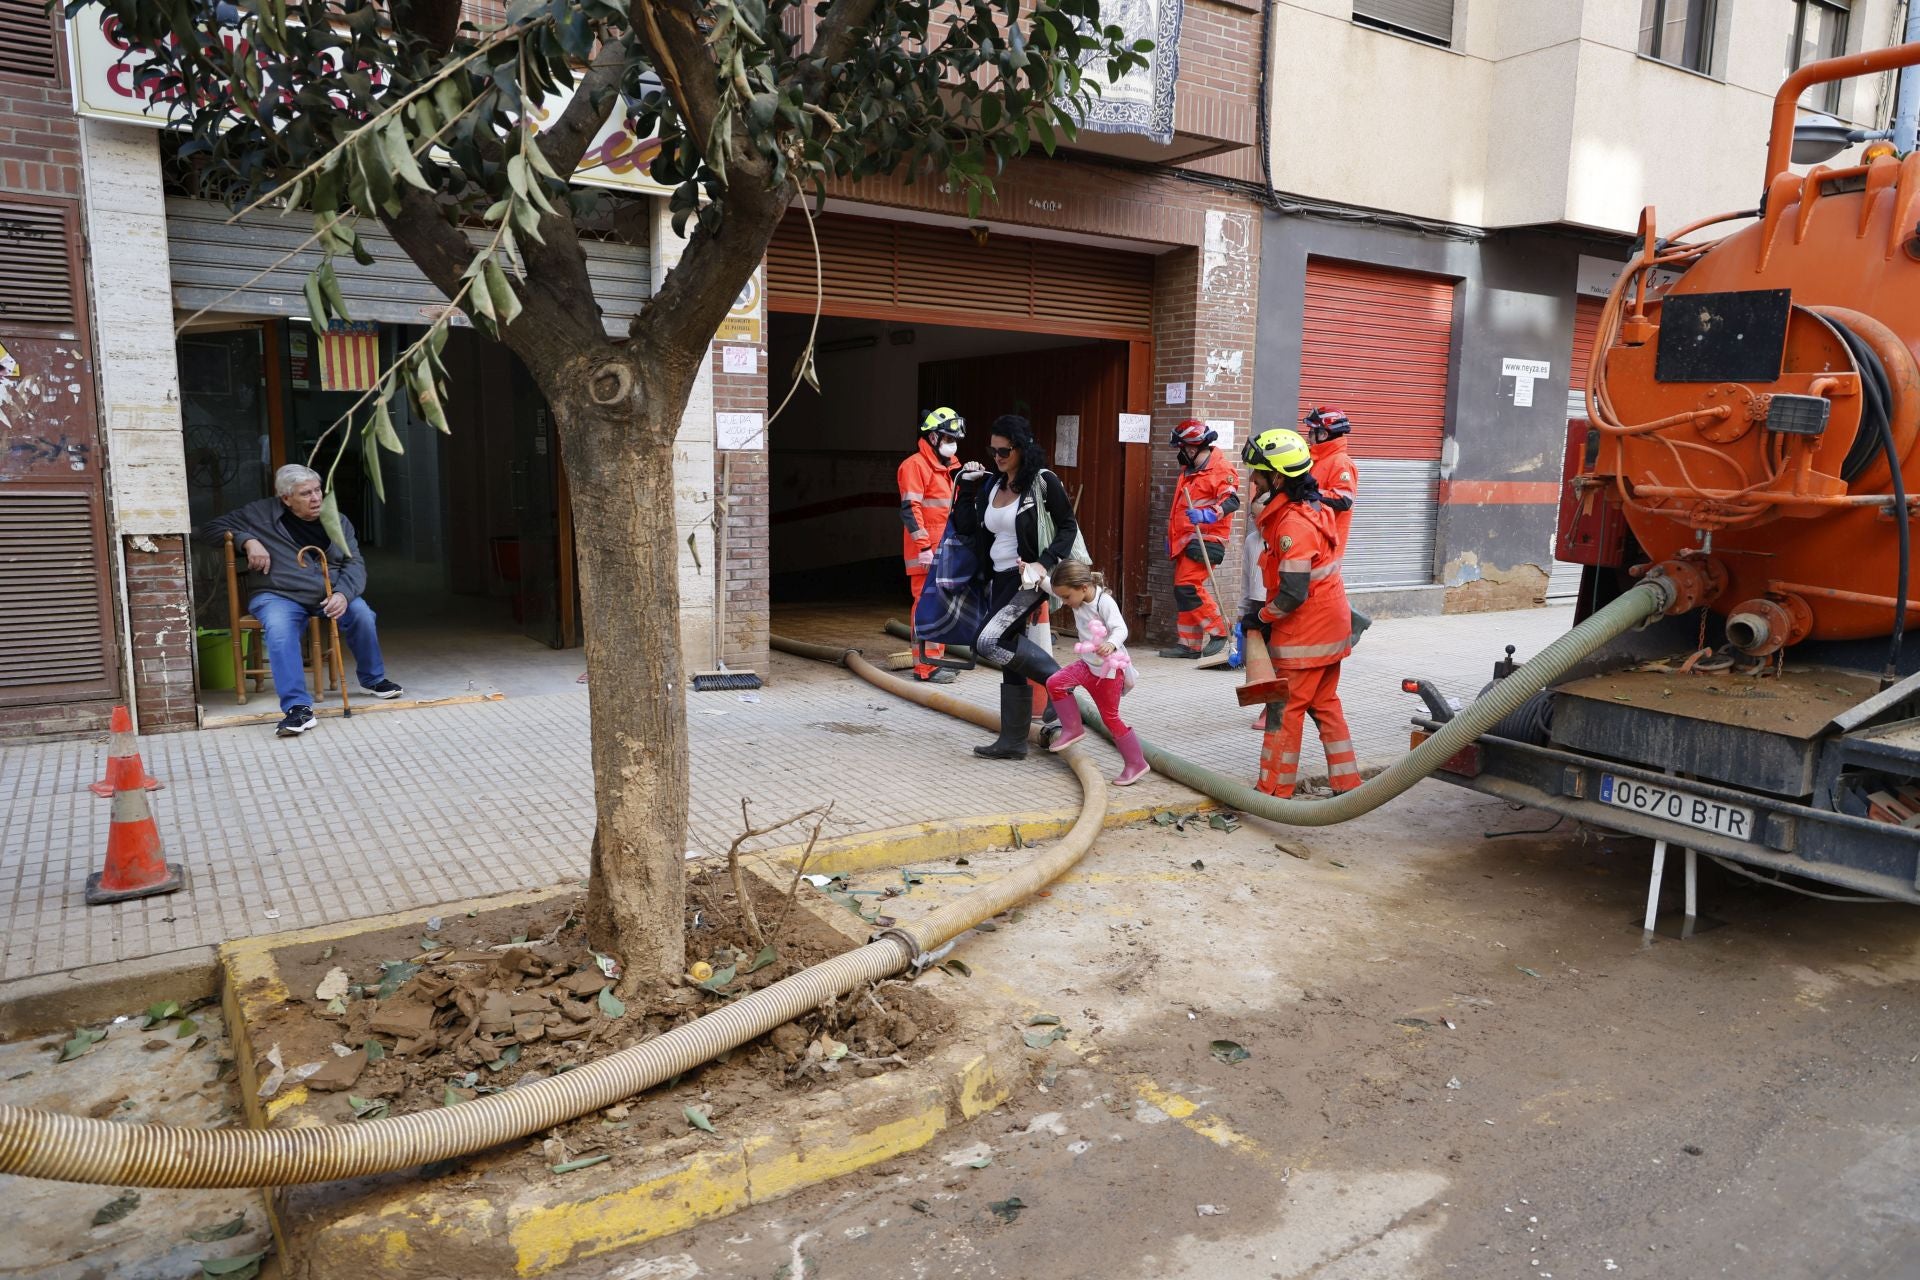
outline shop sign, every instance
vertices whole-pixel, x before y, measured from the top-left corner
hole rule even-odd
[[[764,340],[760,307],[763,274],[757,269],[746,283],[716,334],[715,340],[721,342],[744,342],[758,344]]]
[[[138,71],[153,59],[143,53],[132,52],[131,42],[119,32],[118,18],[106,13],[97,22],[77,20],[68,26],[75,111],[82,116],[115,120],[157,128],[171,127],[170,108],[166,100],[156,100],[154,87],[138,84]],[[629,128],[623,99],[617,99],[607,119],[586,150],[573,181],[579,185],[667,194],[671,189],[653,181],[645,172],[661,150],[658,136],[641,139]],[[534,129],[561,114],[572,97],[571,88],[557,93],[535,109]],[[221,38],[230,49],[245,43],[240,28],[222,27]],[[370,68],[378,84],[384,72]]]

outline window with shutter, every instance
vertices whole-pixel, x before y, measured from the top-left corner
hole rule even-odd
[[[1453,39],[1455,1],[1451,0],[1353,0],[1353,18],[1355,22],[1409,36],[1427,42],[1450,47]]]
[[[0,704],[32,703],[54,697],[112,692],[115,671],[109,645],[107,580],[96,491],[86,487],[0,484]]]
[[[78,313],[70,231],[71,208],[63,204],[0,200],[0,264],[0,326],[23,324],[71,326],[77,323]]]
[[[43,0],[0,0],[0,76],[16,76],[45,81],[59,81],[60,65],[52,18]]]

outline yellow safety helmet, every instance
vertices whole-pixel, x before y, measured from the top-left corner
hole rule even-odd
[[[937,433],[948,435],[956,439],[964,439],[966,432],[966,422],[953,408],[942,406],[929,411],[924,417],[920,425],[920,431],[923,435]]]
[[[1248,441],[1242,452],[1243,460],[1254,470],[1274,472],[1289,478],[1297,477],[1310,471],[1313,460],[1309,445],[1300,434],[1290,429],[1278,428],[1263,432]]]

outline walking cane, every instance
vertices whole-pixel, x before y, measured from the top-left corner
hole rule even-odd
[[[339,684],[344,718],[350,718],[352,713],[349,699],[337,618],[328,618],[330,633],[333,668]],[[305,557],[309,551],[317,554],[320,569],[323,575],[324,599],[332,596],[329,562],[325,551],[318,547],[309,545],[300,549],[295,559],[301,567],[306,567]]]

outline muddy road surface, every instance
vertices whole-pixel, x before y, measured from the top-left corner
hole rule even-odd
[[[931,974],[946,998],[997,1002],[1011,1026],[1057,1014],[1066,1038],[1029,1054],[1030,1082],[1008,1105],[912,1155],[637,1250],[574,1263],[567,1277],[900,1277],[1121,1278],[1735,1277],[1882,1280],[1920,1273],[1920,913],[1904,906],[1819,902],[1703,868],[1702,909],[1725,924],[1685,941],[1641,938],[1649,846],[1564,826],[1545,834],[1482,835],[1542,827],[1548,819],[1431,782],[1369,819],[1326,831],[1144,827],[1107,835],[1080,868],[1011,922],[960,944],[972,976]],[[914,890],[920,910],[967,886],[964,877],[937,877]],[[976,855],[968,867],[986,877],[1026,854]]]

